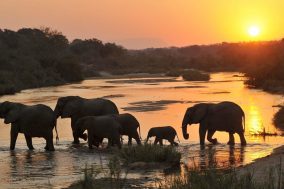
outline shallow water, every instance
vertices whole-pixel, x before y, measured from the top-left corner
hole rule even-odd
[[[249,163],[256,159],[270,154],[273,149],[284,142],[284,137],[268,137],[264,138],[251,136],[250,133],[256,133],[265,130],[271,132],[278,132],[272,124],[272,116],[279,109],[271,106],[283,103],[283,97],[279,95],[274,95],[258,90],[246,88],[243,83],[243,77],[234,77],[235,73],[217,73],[211,75],[211,82],[187,82],[177,78],[108,79],[86,80],[80,83],[61,86],[27,90],[17,94],[0,97],[0,102],[7,100],[30,104],[42,103],[54,107],[58,97],[72,95],[77,95],[87,98],[106,97],[114,101],[119,108],[120,112],[129,112],[136,116],[140,123],[142,138],[146,137],[149,127],[171,125],[177,130],[181,144],[179,148],[183,155],[181,160],[190,166],[197,166],[204,167],[216,163],[221,167],[237,166]],[[82,178],[84,168],[86,164],[100,166],[101,164],[105,165],[109,152],[95,150],[89,152],[86,143],[76,146],[71,146],[72,136],[69,119],[58,119],[58,130],[60,138],[59,144],[55,146],[56,151],[50,153],[43,150],[45,143],[44,139],[32,139],[36,150],[32,151],[27,150],[24,137],[19,135],[14,153],[9,151],[9,138],[10,125],[5,125],[1,120],[0,127],[0,188],[60,188],[68,186],[73,182]],[[242,148],[239,144],[239,136],[235,136],[237,144],[233,148],[226,145],[228,134],[223,132],[216,132],[214,136],[218,138],[220,144],[214,145],[207,143],[204,149],[200,149],[198,131],[198,125],[189,126],[188,131],[190,135],[190,139],[186,141],[182,139],[181,122],[186,108],[200,102],[219,102],[224,100],[237,102],[246,113],[246,137],[249,145]],[[141,178],[147,178],[152,174],[161,174],[156,171],[151,172],[142,171],[129,174],[130,177]]]

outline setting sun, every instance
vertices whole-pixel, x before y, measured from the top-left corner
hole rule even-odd
[[[260,28],[257,26],[250,26],[248,30],[248,34],[252,37],[255,37],[259,35],[260,33]]]

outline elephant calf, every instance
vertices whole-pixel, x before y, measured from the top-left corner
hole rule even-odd
[[[154,143],[155,146],[159,141],[160,146],[161,145],[163,145],[163,139],[164,139],[168,140],[171,144],[172,145],[178,146],[178,143],[174,142],[175,137],[176,135],[179,141],[179,139],[176,131],[173,127],[169,126],[166,126],[162,127],[154,127],[149,130],[148,133],[146,141],[146,144],[150,137],[156,137]]]
[[[56,117],[54,114],[53,110],[49,107],[45,105],[40,104],[31,106],[28,106],[23,104],[10,102],[7,101],[0,104],[0,117],[4,119],[4,123],[7,124],[11,123],[11,129],[10,136],[11,134],[10,149],[14,150],[18,134],[19,133],[23,133],[25,136],[26,142],[29,149],[34,149],[32,142],[32,137],[43,137],[46,141],[46,145],[45,149],[50,151],[54,151],[53,138],[53,132],[54,126],[56,131],[56,138],[58,138],[56,127]]]
[[[128,113],[124,113],[126,114],[112,115],[117,121],[118,121],[121,126],[120,133],[122,135],[127,135],[128,137],[128,145],[132,145],[132,138],[134,138],[139,146],[140,144],[141,146],[140,125],[137,119],[132,115]],[[139,135],[137,129],[137,128],[139,128]]]
[[[120,132],[119,134],[120,128],[120,124],[116,121],[114,117],[110,116],[85,116],[87,117],[80,118],[76,123],[76,130],[75,132],[81,133],[87,130],[88,134],[88,145],[90,149],[92,149],[94,145],[98,147],[100,142],[105,138],[107,138],[110,145],[110,141],[118,146],[118,148],[121,148],[120,137]]]

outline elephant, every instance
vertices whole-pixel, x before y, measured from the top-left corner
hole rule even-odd
[[[165,126],[161,127],[154,127],[149,130],[148,133],[147,137],[146,142],[147,143],[150,137],[156,137],[154,143],[155,146],[159,141],[159,143],[162,147],[163,143],[163,139],[165,139],[169,141],[171,145],[179,146],[178,145],[178,143],[174,142],[175,137],[177,136],[178,141],[179,139],[176,131],[173,127],[169,126]]]
[[[55,127],[56,135],[56,140],[58,140],[58,135],[56,127],[56,123],[57,119],[52,109],[46,105],[40,104],[30,106],[19,103],[10,102],[6,101],[0,104],[0,118],[3,118],[6,125],[11,123],[10,140],[10,150],[14,150],[15,148],[17,138],[19,133],[23,133],[25,137],[27,145],[30,150],[33,150],[34,148],[32,144],[32,137],[41,137],[46,140],[46,144],[45,149],[49,151],[54,151],[53,138],[53,130]]]
[[[121,126],[120,134],[123,135],[127,135],[128,137],[128,145],[131,146],[132,144],[132,138],[134,138],[139,146],[140,145],[141,145],[140,127],[140,125],[137,119],[132,115],[128,113],[123,113],[125,114],[112,115],[119,123]],[[139,133],[138,135],[137,128],[139,128]]]
[[[187,139],[189,138],[189,134],[187,132],[187,125],[195,124],[199,123],[199,129],[200,145],[204,145],[205,135],[208,130],[207,139],[208,141],[216,145],[218,142],[216,138],[212,139],[212,137],[216,131],[224,131],[229,133],[229,140],[228,145],[234,145],[235,143],[233,134],[238,133],[241,141],[241,145],[246,145],[246,141],[244,136],[245,126],[245,116],[244,112],[241,107],[233,102],[228,101],[224,101],[219,103],[200,103],[188,108],[185,113],[182,123],[182,129],[184,138]]]
[[[118,109],[116,105],[111,101],[106,99],[100,98],[88,99],[77,96],[69,96],[65,97],[60,97],[57,102],[54,112],[55,112],[57,118],[61,116],[61,118],[71,118],[71,126],[73,134],[74,142],[73,140],[74,145],[79,143],[79,138],[81,138],[85,140],[87,140],[87,135],[83,133],[77,133],[77,135],[74,131],[76,130],[75,125],[78,119],[79,119],[86,116],[98,116],[110,114],[119,114]]]
[[[94,145],[98,147],[101,140],[102,142],[103,138],[108,138],[109,143],[108,147],[110,145],[110,141],[118,146],[118,148],[121,148],[120,137],[120,131],[121,127],[119,123],[115,120],[115,118],[111,116],[106,115],[104,116],[86,116],[82,118],[79,119],[76,123],[76,132],[81,132],[81,133],[87,130],[88,134],[88,143],[89,149],[92,149]]]

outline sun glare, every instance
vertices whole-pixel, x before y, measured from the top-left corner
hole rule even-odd
[[[257,26],[250,26],[248,30],[248,34],[252,37],[257,37],[260,33],[260,28]]]

